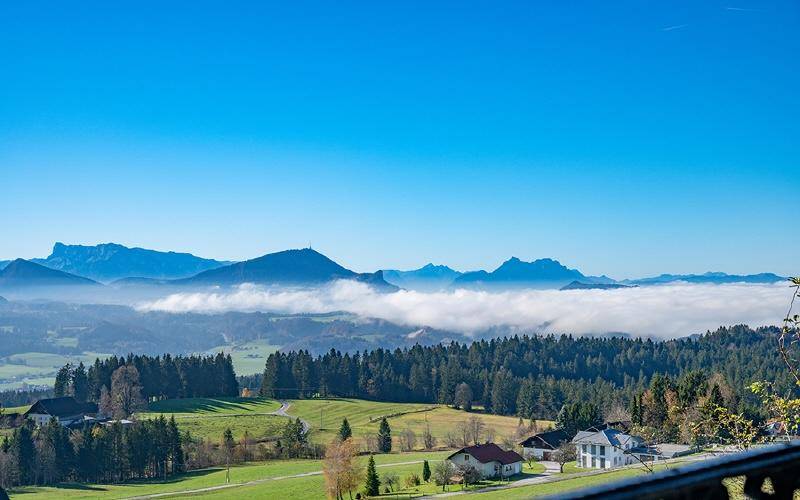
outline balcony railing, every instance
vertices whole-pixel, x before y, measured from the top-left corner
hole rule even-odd
[[[794,491],[800,488],[800,440],[789,443],[770,446],[674,468],[669,470],[558,495],[549,498],[568,499],[704,499],[729,498],[729,493],[722,481],[728,478],[744,477],[744,494],[746,498],[793,499]],[[762,490],[766,479],[770,479],[772,492],[767,493]]]

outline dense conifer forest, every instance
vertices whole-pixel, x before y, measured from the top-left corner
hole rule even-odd
[[[730,406],[755,411],[756,397],[746,389],[746,384],[760,380],[773,381],[777,389],[785,393],[795,390],[776,351],[778,328],[752,329],[742,324],[691,338],[660,341],[614,337],[602,338],[563,336],[525,336],[477,341],[467,345],[458,343],[390,350],[382,349],[351,355],[333,350],[317,358],[304,351],[272,354],[267,360],[260,391],[263,396],[287,398],[307,398],[315,395],[363,398],[375,400],[453,404],[457,385],[467,383],[477,403],[492,413],[539,418],[555,419],[564,404],[580,401],[591,402],[601,408],[629,407],[635,396],[647,389],[655,375],[664,375],[667,385],[676,389],[684,375],[691,373],[692,380],[712,381],[727,392]]]

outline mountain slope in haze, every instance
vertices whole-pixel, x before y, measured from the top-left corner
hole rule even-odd
[[[546,258],[528,262],[523,261],[513,256],[491,272],[483,271],[468,272],[463,274],[455,279],[453,285],[458,287],[497,288],[529,287],[536,288],[559,288],[573,281],[594,282],[595,278],[583,275],[580,271],[568,268],[556,260]]]
[[[592,290],[596,289],[601,290],[606,290],[630,288],[636,288],[638,285],[627,285],[615,283],[586,283],[578,281],[574,281],[560,288],[560,290]]]
[[[393,291],[398,288],[386,282],[383,278],[381,271],[374,273],[356,273],[340,265],[313,249],[307,248],[282,251],[265,255],[257,258],[202,272],[190,278],[171,281],[175,284],[204,285],[214,284],[231,285],[244,283],[302,285],[316,285],[340,279],[346,279],[364,282],[384,291]]]
[[[654,277],[630,280],[623,281],[627,284],[646,285],[663,284],[677,282],[712,284],[741,283],[756,283],[765,284],[774,283],[787,280],[786,278],[770,273],[763,273],[747,275],[733,275],[721,272],[709,272],[702,274],[686,274],[682,275],[664,274]]]
[[[20,288],[43,287],[80,286],[101,286],[97,282],[87,278],[49,268],[33,262],[22,259],[16,259],[9,264],[2,270],[0,270],[0,288]]]
[[[172,279],[189,277],[206,270],[220,267],[231,263],[197,257],[188,253],[163,252],[139,248],[130,248],[114,243],[101,244],[93,246],[67,245],[59,242],[55,244],[51,255],[44,259],[32,259],[37,263],[53,269],[88,277],[97,280],[107,282],[129,277],[161,279]]]
[[[4,269],[11,261],[9,260],[0,260],[0,270]]]
[[[462,273],[444,265],[436,265],[429,263],[421,268],[414,270],[407,271],[393,270],[383,270],[383,277],[387,282],[405,289],[424,291],[430,291],[443,290],[450,286],[457,277],[461,276]]]

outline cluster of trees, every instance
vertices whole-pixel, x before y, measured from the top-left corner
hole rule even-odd
[[[325,456],[323,462],[323,471],[325,482],[325,489],[328,497],[337,500],[343,500],[346,492],[352,499],[354,490],[357,498],[361,498],[360,488],[367,497],[379,496],[383,485],[383,492],[390,493],[397,487],[401,485],[399,476],[393,472],[387,472],[382,477],[378,474],[373,454],[371,453],[365,469],[358,460],[359,450],[352,436],[352,430],[346,417],[342,422],[336,439],[326,447]],[[377,435],[377,441],[380,453],[387,453],[391,451],[392,447],[391,429],[386,418],[382,418]],[[422,479],[417,473],[411,473],[405,477],[403,484],[407,487],[419,486],[422,481],[428,482],[432,476],[431,469],[426,459],[422,466]]]
[[[7,488],[18,485],[47,485],[64,481],[87,482],[116,482],[137,478],[163,478],[184,470],[185,462],[183,445],[185,437],[181,435],[173,417],[169,420],[161,418],[141,421],[126,425],[116,423],[106,426],[88,426],[78,431],[72,431],[62,426],[54,419],[44,426],[35,428],[30,421],[15,429],[12,435],[4,439],[0,446],[0,486]]]
[[[565,336],[526,336],[477,341],[468,345],[456,343],[391,350],[380,349],[351,355],[333,350],[315,358],[305,351],[272,354],[267,359],[259,394],[270,397],[303,398],[315,395],[353,397],[376,400],[442,403],[469,408],[473,404],[480,404],[493,413],[553,419],[567,402],[584,401],[605,408],[627,403],[647,390],[655,376],[679,377],[686,372],[702,370],[706,373],[718,373],[729,387],[734,387],[737,404],[756,403],[756,399],[746,389],[747,384],[759,378],[774,381],[777,390],[788,391],[796,390],[779,358],[774,355],[776,338],[780,331],[774,328],[750,329],[743,325],[706,333],[700,337],[661,341],[621,338],[593,338]]]
[[[68,364],[61,368],[57,374],[54,389],[55,396],[71,395],[80,401],[100,401],[103,388],[110,389],[113,381],[113,376],[121,367],[134,367],[138,376],[141,396],[147,400],[199,397],[238,396],[239,388],[231,357],[222,353],[209,356],[172,356],[168,354],[161,356],[131,355],[124,357],[112,356],[103,360],[97,359],[87,370],[82,363],[75,365]]]

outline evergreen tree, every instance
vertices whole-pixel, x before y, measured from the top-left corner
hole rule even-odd
[[[365,486],[365,494],[368,496],[378,496],[380,493],[380,485],[381,483],[375,466],[374,456],[370,455],[367,468]]]
[[[182,445],[182,439],[173,414],[169,420],[168,437],[170,452],[170,457],[172,468],[171,472],[174,474],[179,473],[184,471],[184,455]]]
[[[378,446],[379,450],[383,453],[388,453],[392,451],[392,446],[391,429],[388,422],[384,416],[380,423],[378,434]]]
[[[721,407],[725,407],[725,402],[720,389],[719,385],[715,383],[712,388],[708,397],[708,403],[710,403]]]
[[[54,384],[54,397],[60,397],[67,396],[69,392],[71,377],[71,373],[72,369],[71,364],[67,364],[59,369],[56,376]]]
[[[89,393],[89,383],[85,367],[82,361],[73,371],[71,376],[72,390],[73,397],[80,402],[84,402],[87,400]]]
[[[352,436],[352,431],[347,419],[348,418],[344,418],[341,424],[339,431],[339,437],[340,441],[344,441],[348,439]]]
[[[424,460],[423,465],[422,473],[422,477],[424,482],[428,482],[430,480],[431,474],[431,470],[429,464],[427,460]]]
[[[20,484],[32,484],[35,480],[36,464],[37,458],[36,453],[36,449],[33,437],[32,425],[29,421],[24,424],[15,430],[12,436],[10,450],[14,457],[19,471],[19,476]]]

